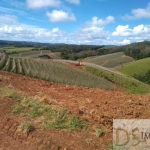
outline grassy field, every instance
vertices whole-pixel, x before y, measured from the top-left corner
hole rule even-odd
[[[48,50],[41,50],[43,51],[38,50],[40,51],[35,51],[25,52],[17,54],[13,54],[9,56],[14,57],[24,57],[29,58],[38,57],[39,55],[46,54],[50,54],[50,51]]]
[[[41,79],[57,83],[67,84],[72,85],[97,88],[102,88],[112,90],[114,89],[112,85],[105,79],[97,77],[94,75],[89,74],[79,70],[80,71],[71,68],[63,63],[50,61],[42,60],[29,59],[17,58],[13,58],[9,57],[6,62],[6,59],[2,59],[0,62],[0,69],[5,70],[3,71],[8,71],[25,75]]]
[[[90,73],[95,75],[99,77],[103,77],[104,79],[108,79],[107,80],[112,82],[125,88],[127,92],[135,94],[145,94],[150,92],[150,86],[147,85],[131,77],[119,75],[114,73],[111,73],[107,71],[104,71],[104,70],[91,67],[86,66],[81,68],[87,72],[91,72]]]
[[[122,67],[118,68],[118,72],[119,71],[124,74],[132,76],[135,74],[133,73],[140,74],[144,74],[150,70],[150,58],[146,58],[144,59],[138,60],[131,63],[127,64]]]
[[[128,63],[132,61],[133,61],[133,59],[127,56],[122,52],[119,52],[117,53],[104,55],[96,57],[88,58],[90,59],[85,59],[84,61],[92,63],[106,67],[111,68],[121,65],[126,64],[124,63]]]
[[[15,52],[18,53],[30,51],[32,51],[33,47],[15,47],[11,46],[13,47],[0,47],[0,52],[2,50],[6,50],[7,53],[10,54]]]
[[[60,59],[60,52],[57,52],[53,53],[55,52],[51,52],[48,50],[39,50],[37,51],[32,51],[19,53],[15,54],[12,54],[9,56],[14,57],[18,57],[33,58],[38,58],[38,56],[45,55],[46,54],[51,56],[51,58],[56,59]]]
[[[56,59],[60,59],[61,58],[60,54],[62,53],[59,52],[52,52],[51,55],[52,58]]]

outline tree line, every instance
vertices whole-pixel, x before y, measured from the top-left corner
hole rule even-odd
[[[136,78],[136,79],[141,81],[147,84],[150,84],[150,69],[147,73],[143,74],[134,74],[133,77]]]

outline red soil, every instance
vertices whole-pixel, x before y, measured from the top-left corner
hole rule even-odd
[[[16,128],[21,122],[25,121],[25,118],[15,115],[10,115],[11,106],[17,102],[16,100],[6,99],[0,99],[0,113],[1,111],[0,120],[1,121],[0,126],[1,130],[0,135],[0,142],[4,144],[0,144],[0,149],[13,149],[17,150],[24,149],[29,150],[31,149],[52,150],[52,145],[55,149],[62,150],[68,149],[78,150],[83,149],[88,150],[92,150],[96,149],[105,150],[111,145],[112,139],[112,131],[113,119],[124,119],[122,118],[130,119],[137,118],[146,119],[150,119],[150,94],[144,96],[140,95],[135,95],[126,93],[119,91],[109,91],[101,89],[87,88],[65,85],[57,84],[19,75],[4,72],[0,71],[0,86],[9,86],[13,87],[18,90],[23,92],[28,95],[31,96],[39,95],[41,93],[47,96],[55,101],[55,103],[70,110],[70,112],[76,114],[82,119],[88,120],[90,124],[92,124],[96,127],[103,128],[105,133],[102,137],[98,138],[91,134],[87,135],[84,133],[78,131],[76,132],[70,133],[66,131],[47,131],[43,130],[39,131],[38,129],[32,132],[28,135],[23,135],[19,136],[16,132]],[[41,136],[38,134],[41,133]]]

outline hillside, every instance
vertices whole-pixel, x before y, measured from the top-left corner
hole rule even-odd
[[[36,79],[17,74],[0,71],[0,130],[1,128],[0,138],[2,142],[0,145],[0,149],[16,149],[14,150],[35,149],[44,150],[48,149],[65,150],[112,150],[112,127],[113,119],[118,119],[122,118],[127,119],[149,119],[149,110],[150,106],[149,99],[149,95],[142,96],[140,95],[135,95],[117,91],[111,91],[100,89],[87,88],[57,84]],[[72,120],[72,125],[66,117]],[[44,126],[46,122],[50,126]],[[21,95],[25,93],[25,96]],[[9,144],[5,144],[9,141]],[[63,111],[64,109],[68,111]],[[69,131],[75,129],[71,132]],[[23,144],[23,149],[21,148]]]
[[[131,63],[121,67],[122,68],[120,68],[117,70],[127,75],[129,75],[140,81],[150,85],[150,65],[149,67],[150,63],[150,58],[144,58],[146,59],[142,59]]]
[[[101,88],[109,90],[115,90],[118,85],[126,89],[123,90],[133,93],[137,93],[144,94],[149,92],[149,88],[141,82],[138,81],[130,78],[118,73],[118,72],[100,67],[100,66],[88,63],[85,65],[90,66],[88,70],[88,67],[70,67],[70,65],[64,60],[61,62],[57,62],[57,60],[54,61],[37,59],[27,59],[21,58],[3,57],[0,62],[0,69],[6,71],[12,72],[28,76],[44,80],[57,83],[72,85],[88,87],[97,88]],[[113,82],[116,85],[112,85]]]
[[[71,68],[65,64],[60,62],[55,62],[47,60],[31,59],[15,58],[9,57],[7,58],[3,58],[0,62],[0,69],[6,71],[22,74],[28,76],[53,82],[58,83],[73,85],[79,86],[92,87],[102,88],[111,90],[115,89],[111,85],[106,79],[100,78],[97,77],[88,73],[82,72],[82,71]]]
[[[118,72],[119,71],[124,74],[132,76],[135,74],[144,74],[150,70],[150,58],[144,58],[146,59],[141,59],[130,63],[122,66],[123,67],[118,68]]]
[[[117,66],[122,65],[126,63],[132,62],[133,60],[132,58],[127,56],[122,52],[118,52],[118,53],[109,54],[95,57],[90,58],[90,57],[86,59],[83,60],[83,61],[92,63],[103,66],[104,67],[112,68]]]
[[[126,55],[131,57],[135,59],[136,60],[145,58],[150,57],[150,41],[144,41],[142,42],[132,43],[127,45],[119,46],[106,47],[99,49],[101,53],[101,55],[112,53],[120,52],[124,52],[125,54]]]
[[[87,62],[83,62],[83,66],[76,66],[77,61],[73,61],[58,59],[54,59],[44,60],[31,58],[34,56],[38,56],[40,51],[33,51],[22,53],[22,57],[18,57],[18,54],[13,54],[14,58],[7,55],[1,55],[0,60],[0,130],[1,128],[0,137],[2,142],[0,145],[0,149],[13,149],[18,150],[31,149],[48,150],[46,149],[67,150],[113,150],[112,145],[112,129],[113,119],[134,119],[149,119],[149,108],[150,86],[147,85],[135,79],[127,74],[137,66],[139,66],[136,71],[140,73],[140,68],[143,67],[143,72],[146,72],[150,63],[150,59],[145,59],[138,61],[133,61],[132,58],[126,56],[121,52],[97,57],[97,56],[90,58]],[[127,65],[134,65],[128,70],[125,69],[126,72],[119,72],[111,68],[105,68],[105,64],[110,67],[109,63],[114,67],[120,65],[120,60],[123,60],[123,58],[132,60],[132,62]],[[59,51],[53,55],[60,56]],[[95,60],[92,64],[89,60]],[[120,70],[127,66],[125,64]],[[23,149],[20,148],[23,144]],[[49,52],[47,49],[45,53]],[[4,144],[9,142],[9,144]]]

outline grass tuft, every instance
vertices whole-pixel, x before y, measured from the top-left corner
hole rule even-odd
[[[60,109],[56,111],[53,110],[49,111],[48,120],[46,121],[45,122],[46,127],[50,129],[69,129],[69,131],[72,131],[80,128],[84,129],[83,128],[85,129],[88,125],[89,124],[85,121],[80,121],[78,117],[74,115],[69,115],[67,111],[63,109]]]
[[[80,120],[77,116],[70,114],[67,110],[56,105],[45,105],[45,104],[40,102],[40,100],[38,101],[34,101],[34,100],[23,95],[23,94],[16,91],[10,88],[0,88],[0,95],[1,93],[4,97],[17,98],[20,100],[19,103],[13,106],[12,105],[12,109],[11,113],[14,114],[20,114],[27,117],[28,118],[35,118],[35,119],[41,116],[45,119],[44,120],[43,122],[45,127],[49,129],[66,129],[70,131],[76,130],[79,129],[86,129],[88,125],[88,122],[83,120]],[[21,129],[26,132],[29,132],[30,130],[31,125],[28,123],[24,123],[26,124],[22,124]]]
[[[98,138],[99,137],[103,136],[104,132],[104,130],[97,128],[95,130],[95,134]]]
[[[4,97],[12,98],[13,99],[21,100],[25,97],[19,92],[18,92],[15,90],[11,88],[5,87],[0,87],[0,95]]]
[[[23,132],[24,133],[28,133],[34,130],[35,128],[33,124],[29,122],[24,122],[26,123],[22,123],[19,127],[19,130]]]

